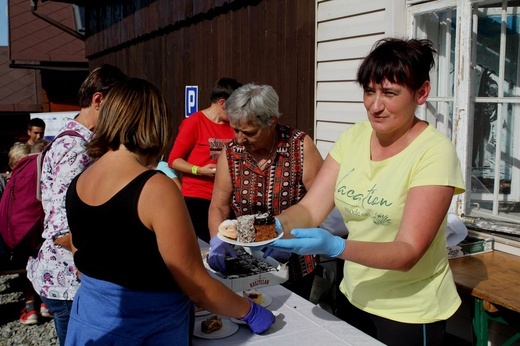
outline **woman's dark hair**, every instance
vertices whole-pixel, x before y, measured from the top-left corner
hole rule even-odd
[[[210,96],[210,102],[214,103],[221,99],[227,100],[232,93],[237,89],[243,85],[234,79],[233,78],[223,77],[218,80],[214,85],[211,91]]]
[[[365,90],[371,82],[379,84],[386,80],[392,83],[403,85],[412,90],[418,90],[425,82],[430,80],[429,73],[430,69],[434,66],[434,55],[436,51],[431,41],[424,39],[420,40],[414,39],[406,40],[395,38],[385,38],[376,42],[368,56],[364,59],[357,72],[357,81]]]
[[[119,83],[126,81],[127,77],[123,72],[113,65],[105,64],[94,69],[83,82],[78,92],[79,106],[82,108],[88,108],[92,102],[92,97],[96,92],[100,92],[105,97],[112,88]]]

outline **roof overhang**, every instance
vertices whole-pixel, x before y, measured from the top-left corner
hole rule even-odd
[[[76,1],[53,1],[56,2],[68,3],[73,4],[74,18],[76,24],[76,28],[71,28],[63,24],[58,21],[43,14],[38,11],[38,0],[29,0],[31,5],[31,12],[37,17],[52,25],[69,34],[79,39],[83,40],[85,39],[84,28],[84,15],[81,13],[85,12],[79,8],[83,6],[78,4],[77,5]],[[41,0],[42,3],[49,0]]]
[[[42,3],[45,2],[51,1],[56,2],[67,3],[72,4],[76,4],[82,6],[84,6],[91,2],[92,1],[84,0],[41,0]]]
[[[58,62],[54,63],[50,62],[32,61],[20,61],[12,60],[9,65],[10,68],[32,69],[43,70],[66,71],[89,71],[88,61],[84,63],[64,62]]]

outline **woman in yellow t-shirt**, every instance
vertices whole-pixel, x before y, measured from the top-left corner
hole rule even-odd
[[[454,284],[447,257],[445,233],[447,212],[453,196],[464,191],[464,184],[458,158],[453,143],[433,127],[415,116],[416,107],[425,103],[430,91],[429,70],[433,67],[435,50],[429,40],[405,40],[389,38],[378,41],[358,70],[357,81],[363,88],[363,98],[368,120],[354,125],[343,133],[330,151],[312,187],[301,201],[278,216],[278,225],[295,238],[278,240],[271,245],[275,249],[302,254],[320,254],[345,259],[344,276],[339,288],[349,302],[349,323],[372,335],[387,345],[414,344],[441,345],[447,319],[454,314],[461,302]],[[341,212],[350,233],[347,240],[315,227],[321,223],[335,206]]]

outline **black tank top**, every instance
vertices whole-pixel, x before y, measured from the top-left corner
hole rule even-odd
[[[73,243],[77,250],[74,256],[75,263],[80,272],[94,278],[111,282],[131,289],[153,291],[179,291],[178,287],[166,266],[159,252],[155,233],[145,227],[139,218],[137,208],[140,195],[144,185],[157,171],[149,170],[139,175],[105,203],[98,206],[90,206],[81,201],[77,193],[76,186],[79,175],[73,180],[67,192],[66,199],[66,207],[68,223],[73,237]]]

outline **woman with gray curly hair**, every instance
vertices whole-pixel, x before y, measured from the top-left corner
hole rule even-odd
[[[228,244],[223,242],[216,236],[220,223],[227,219],[251,214],[266,213],[276,216],[292,205],[299,202],[313,183],[316,175],[320,168],[323,160],[312,139],[302,131],[280,124],[279,119],[281,115],[278,106],[279,97],[274,89],[268,85],[246,84],[235,91],[226,102],[225,106],[231,126],[235,133],[235,139],[227,144],[226,148],[219,157],[212,199],[209,211],[209,225],[211,236],[208,262],[213,269],[219,271],[226,271],[225,257],[235,257],[234,249]],[[289,262],[290,277],[286,287],[304,297],[309,298],[313,277],[312,273],[316,265],[315,256],[300,256],[285,252],[266,250],[264,257],[270,256],[281,262]]]

